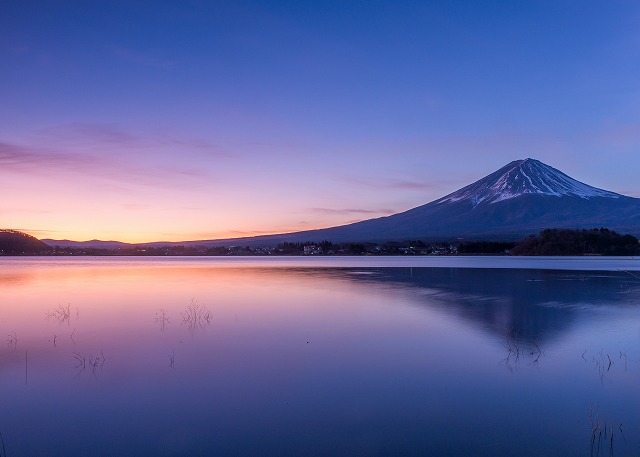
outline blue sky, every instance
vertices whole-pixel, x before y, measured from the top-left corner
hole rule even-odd
[[[265,2],[30,2],[6,2],[0,9],[0,192],[9,197],[0,202],[1,226],[22,229],[40,237],[141,241],[210,238],[271,233],[335,225],[400,211],[434,200],[485,175],[515,159],[534,157],[588,184],[640,197],[640,88],[640,5],[634,2],[399,2],[365,1]]]

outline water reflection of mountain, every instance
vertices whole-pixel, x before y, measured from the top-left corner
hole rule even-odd
[[[523,340],[542,342],[552,340],[569,330],[578,317],[599,307],[640,305],[640,281],[622,272],[604,272],[489,269],[419,268],[379,268],[368,270],[369,274],[361,274],[362,270],[341,270],[337,274],[357,283],[387,284],[401,287],[429,306],[437,306],[444,310],[466,318],[503,337],[510,338],[514,335]]]

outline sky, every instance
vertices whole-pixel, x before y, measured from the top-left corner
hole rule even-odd
[[[479,179],[513,160],[534,157],[589,185],[640,198],[640,3],[632,1],[352,1],[348,0],[284,1],[38,1],[0,2],[0,228],[20,229],[39,238],[84,240],[171,241],[240,237],[327,227],[395,213],[430,202]]]

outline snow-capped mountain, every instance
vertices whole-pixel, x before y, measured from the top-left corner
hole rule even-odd
[[[513,161],[495,172],[480,180],[434,202],[439,204],[469,200],[474,207],[483,202],[494,203],[518,197],[524,195],[542,195],[558,197],[567,196],[573,196],[588,199],[596,197],[613,198],[617,200],[621,195],[587,185],[572,178],[558,170],[535,159],[528,158],[523,160]]]
[[[640,199],[630,197],[593,187],[576,180],[556,169],[537,160],[531,158],[512,162],[487,176],[459,190],[427,204],[393,215],[325,229],[255,238],[256,244],[268,242],[275,243],[285,241],[299,242],[329,240],[333,242],[377,242],[393,240],[517,240],[548,228],[583,228],[587,229],[605,227],[622,233],[640,236]]]
[[[605,227],[621,233],[640,237],[640,199],[630,197],[593,187],[576,180],[552,167],[534,159],[525,159],[512,162],[483,178],[463,188],[430,203],[393,215],[330,228],[284,234],[221,240],[202,240],[179,243],[185,245],[204,245],[209,246],[239,244],[246,246],[259,246],[276,245],[283,242],[319,242],[325,240],[336,242],[373,242],[419,240],[429,241],[468,240],[518,240],[547,228],[560,228],[587,229]],[[56,240],[46,240],[49,245],[57,244]],[[148,243],[154,245],[172,243]]]

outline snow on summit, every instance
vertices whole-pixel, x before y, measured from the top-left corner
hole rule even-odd
[[[512,162],[484,178],[438,200],[434,203],[450,203],[468,200],[472,202],[474,207],[483,202],[492,203],[510,199],[529,194],[545,195],[557,197],[570,196],[588,199],[595,197],[613,198],[617,199],[621,195],[593,187],[576,180],[556,169],[537,160],[528,158]]]

